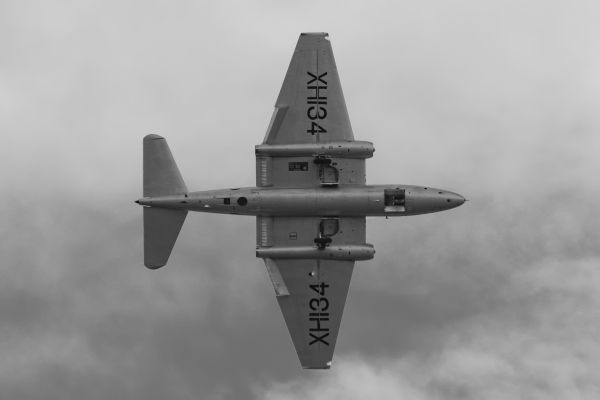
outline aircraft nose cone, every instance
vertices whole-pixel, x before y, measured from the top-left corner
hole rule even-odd
[[[407,198],[407,206],[412,212],[419,213],[423,213],[436,212],[455,208],[463,204],[466,200],[464,197],[456,193],[446,190],[427,187],[428,188],[417,188],[410,192]]]
[[[447,193],[445,201],[446,201],[448,208],[452,208],[457,207],[463,204],[466,200],[464,197],[459,194],[455,193]]]

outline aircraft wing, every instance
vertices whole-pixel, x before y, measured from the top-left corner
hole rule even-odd
[[[330,42],[327,33],[304,33],[300,36],[276,103],[274,112],[264,140],[263,144],[296,144],[335,141],[354,140],[353,134]]]
[[[261,145],[256,146],[256,185],[260,187],[286,187],[301,188],[353,184],[364,185],[366,181],[365,176],[365,158],[371,157],[373,152],[372,143],[355,141],[349,119],[331,46],[326,33],[302,33],[299,38],[279,95],[275,107],[264,141]],[[356,149],[364,150],[368,155],[356,155]],[[301,150],[309,147],[310,151]]]
[[[330,367],[355,261],[349,260],[275,258],[264,258],[266,267],[274,287],[277,299],[301,363],[303,368],[326,369]],[[257,247],[293,247],[314,246],[314,237],[328,237],[332,239],[331,246],[338,244],[365,244],[365,218],[271,217],[257,217]]]
[[[284,80],[263,144],[256,146],[256,179],[258,187],[297,188],[335,187],[339,185],[365,184],[365,158],[372,156],[372,143],[354,141],[353,135],[330,42],[326,33],[301,34]],[[365,245],[365,218],[258,216],[257,221],[257,255],[263,257],[287,326],[303,368],[329,368],[331,363],[354,264],[354,258],[336,259],[328,258],[328,246],[333,248],[337,245]]]
[[[265,263],[270,276],[279,275],[277,299],[301,363],[303,368],[316,369],[326,369],[330,368],[344,306],[355,261],[276,259],[266,258]]]

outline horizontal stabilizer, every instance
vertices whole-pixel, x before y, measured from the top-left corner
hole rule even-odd
[[[174,160],[171,152],[165,139],[158,135],[152,134],[144,137],[143,144],[143,197],[152,197],[168,195],[183,194],[187,193],[187,189],[179,170]]]
[[[156,269],[166,265],[171,252],[185,219],[187,214],[187,210],[182,210],[148,207],[144,207],[144,262],[145,266],[151,269]]]

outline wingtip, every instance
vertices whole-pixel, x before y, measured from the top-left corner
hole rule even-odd
[[[165,138],[161,136],[156,134],[149,134],[144,137],[144,140],[145,142],[148,141],[160,139],[164,139]]]
[[[303,369],[308,370],[328,370],[332,368],[329,366],[302,366]]]
[[[157,265],[148,263],[144,263],[145,267],[151,270],[155,270],[160,268],[166,265],[166,262],[165,264]]]
[[[322,49],[327,48],[329,45],[330,47],[328,33],[324,32],[304,32],[300,34],[296,48],[296,50],[309,50]]]
[[[326,32],[303,32],[302,31],[301,36],[314,36],[327,37],[330,35]]]
[[[332,363],[333,362],[329,361],[325,364],[317,365],[302,365],[302,368],[305,369],[311,369],[316,370],[314,369],[323,370],[327,370],[331,369],[331,365]]]

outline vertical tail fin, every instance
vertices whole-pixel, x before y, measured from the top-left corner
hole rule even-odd
[[[174,195],[187,193],[187,188],[165,139],[157,135],[147,135],[143,141],[143,197],[150,197]],[[149,207],[144,207],[144,263],[147,268],[154,269],[164,266],[167,262],[187,214],[187,210],[183,210]]]

